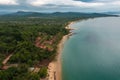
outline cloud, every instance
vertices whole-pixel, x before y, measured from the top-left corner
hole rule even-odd
[[[45,12],[50,11],[70,11],[85,12],[100,12],[115,11],[120,11],[120,0],[0,0],[0,11],[4,10],[8,11],[7,10],[11,11],[11,10],[15,11],[20,10],[38,11],[42,12],[43,11],[47,11]]]
[[[94,11],[100,12],[103,11],[113,11],[118,10],[116,11],[120,10],[120,0],[27,0],[27,3],[32,6],[35,7],[37,7],[47,9],[47,8],[52,9],[59,9],[57,8],[61,9],[59,8],[63,9],[63,7],[65,11],[66,8],[69,8],[69,11],[73,10],[74,12],[74,10],[79,11],[91,11],[89,12]]]
[[[35,1],[31,1],[30,4],[30,5],[34,6],[39,7],[43,6],[47,4],[61,5],[67,5],[65,6],[69,5],[70,7],[70,4],[73,8],[73,6],[76,7],[92,7],[101,6],[105,4],[103,3],[99,3],[101,2],[97,3],[95,2],[89,3],[85,2],[76,0],[41,0],[43,1],[39,0],[33,0]],[[28,1],[29,1],[30,0],[28,0]]]
[[[110,4],[116,5],[119,5],[120,7],[120,1],[115,1]]]
[[[79,1],[86,2],[91,2],[95,0],[73,0],[75,1]]]
[[[0,0],[0,5],[18,5],[17,1],[15,0]]]

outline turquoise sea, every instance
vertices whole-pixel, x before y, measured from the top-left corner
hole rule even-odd
[[[70,26],[76,30],[74,30],[71,32],[76,33],[70,37],[65,43],[62,55],[62,80],[120,80],[120,18],[118,17],[105,17],[101,18],[97,18],[80,21],[76,22]]]

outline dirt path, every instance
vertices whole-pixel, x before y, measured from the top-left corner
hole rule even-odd
[[[11,54],[7,56],[2,63],[4,65],[7,63],[12,56],[14,54]]]

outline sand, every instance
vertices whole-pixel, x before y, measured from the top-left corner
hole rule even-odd
[[[61,60],[61,55],[63,50],[64,44],[67,40],[71,34],[70,32],[70,34],[63,36],[62,40],[61,41],[58,45],[58,49],[57,52],[58,53],[55,60],[49,63],[48,68],[48,80],[62,80],[62,77],[61,70],[62,72],[61,67],[61,63],[62,65]],[[68,27],[70,27],[68,26],[74,23],[72,22],[70,22],[69,25],[65,26]]]

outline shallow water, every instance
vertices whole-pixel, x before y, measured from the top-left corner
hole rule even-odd
[[[82,21],[77,22],[71,25],[72,28],[74,28],[76,29],[72,31],[77,34],[75,34],[69,38],[69,39],[65,44],[62,55],[62,76],[63,80],[120,80],[120,18],[118,17],[108,17],[106,18],[102,18],[90,19]]]

